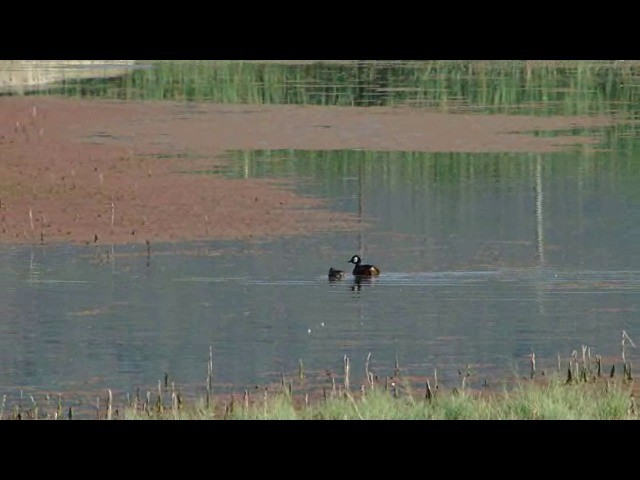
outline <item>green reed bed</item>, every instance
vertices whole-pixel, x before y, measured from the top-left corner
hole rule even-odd
[[[637,119],[640,113],[640,62],[636,61],[311,61],[307,62],[233,61],[136,61],[137,67],[128,74],[110,78],[70,79],[50,85],[36,93],[72,97],[128,100],[183,101],[241,104],[283,104],[358,107],[377,106],[407,106],[452,113],[469,112],[486,114],[563,115],[603,115],[615,118],[618,122],[615,127],[601,127],[597,129],[608,145],[619,141],[622,149],[637,150]]]
[[[71,96],[141,100],[213,101],[220,103],[285,104],[359,106],[383,105],[390,106],[406,105],[449,110],[463,109],[486,113],[519,113],[539,115],[574,115],[622,113],[630,114],[638,111],[640,63],[635,61],[326,61],[305,62],[204,61],[137,61],[140,68],[125,76],[103,80],[69,80],[44,92]]]

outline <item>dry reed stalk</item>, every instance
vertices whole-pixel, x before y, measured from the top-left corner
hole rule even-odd
[[[29,208],[29,217],[31,230],[34,230],[33,215],[32,210],[33,209]]]
[[[623,364],[627,363],[626,362],[625,353],[626,341],[628,340],[631,346],[635,348],[636,348],[636,345],[626,332],[624,329],[622,332],[621,349],[621,353]]]
[[[535,375],[536,367],[535,351],[534,353],[533,348],[530,357],[530,364],[531,366],[530,377],[532,380]]]
[[[172,392],[172,411],[174,420],[178,420],[179,417],[178,412],[178,397],[175,392]]]
[[[347,355],[344,355],[344,387],[346,391],[349,391],[350,383],[350,377],[349,379],[350,371],[350,363],[349,359]]]
[[[265,419],[267,417],[268,403],[268,388],[265,388],[264,390],[263,399],[264,411],[264,415]]]
[[[370,384],[373,389],[373,384],[372,375],[369,369],[370,360],[371,356],[371,352],[369,352],[365,363],[365,371],[366,379]]]
[[[212,347],[210,344],[209,351],[208,370],[206,388],[206,404],[208,408],[210,405],[212,392],[213,380],[213,364],[212,351]]]
[[[107,408],[106,419],[108,420],[112,420],[112,404],[113,400],[112,393],[111,389],[108,389]]]
[[[433,394],[428,378],[426,381],[426,388],[425,399],[431,402],[433,398]]]
[[[299,366],[298,373],[298,377],[301,382],[304,382],[305,375],[303,362],[302,359],[299,359]]]
[[[30,395],[30,399],[32,403],[33,413],[33,419],[36,420],[38,419],[38,407],[34,397],[32,396],[34,395]]]
[[[231,398],[228,407],[228,414],[230,417],[233,413],[235,409],[235,396],[232,392],[231,394]]]
[[[158,395],[157,400],[157,409],[158,413],[162,413],[163,409],[163,402],[162,393],[161,380],[158,380],[157,395]]]
[[[583,367],[580,371],[580,380],[586,383],[588,379],[587,378],[587,370],[584,368]]]
[[[41,227],[40,238],[41,244],[44,244],[44,229],[46,220],[44,214],[41,214]]]

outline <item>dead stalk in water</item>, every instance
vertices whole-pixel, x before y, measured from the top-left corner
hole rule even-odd
[[[622,360],[623,364],[626,363],[625,353],[626,341],[628,340],[629,344],[634,348],[636,348],[636,345],[626,332],[624,329],[622,332],[621,348],[621,352]]]
[[[530,377],[532,380],[535,375],[536,368],[536,364],[535,353],[533,349],[532,350],[530,357],[530,367],[531,365]]]
[[[350,383],[349,377],[350,371],[350,364],[349,359],[347,355],[344,355],[344,386],[346,391],[349,391]]]
[[[210,405],[212,392],[213,380],[213,363],[212,350],[212,346],[210,346],[209,349],[208,371],[207,378],[206,391],[207,389],[206,402],[208,408]]]
[[[107,408],[106,419],[108,420],[112,420],[112,401],[113,403],[112,393],[111,389],[108,389]]]
[[[158,380],[158,389],[157,387],[158,392],[157,407],[158,413],[162,413],[163,409],[163,405],[162,392],[161,380]]]
[[[370,381],[371,375],[369,369],[370,360],[371,356],[371,352],[369,352],[365,363],[365,370],[366,380],[370,382],[372,386],[372,382]]]

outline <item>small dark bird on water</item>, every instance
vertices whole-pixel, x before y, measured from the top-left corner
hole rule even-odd
[[[373,265],[367,264],[361,264],[362,260],[360,256],[355,255],[347,262],[355,265],[353,269],[352,274],[356,276],[378,276],[381,272],[379,268]]]
[[[331,267],[328,274],[328,279],[331,281],[341,280],[345,278],[345,273],[343,270],[335,269]]]

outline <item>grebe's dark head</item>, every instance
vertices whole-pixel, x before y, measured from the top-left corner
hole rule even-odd
[[[361,263],[361,259],[358,255],[354,255],[348,262],[348,263],[352,263],[356,265],[360,264]]]

